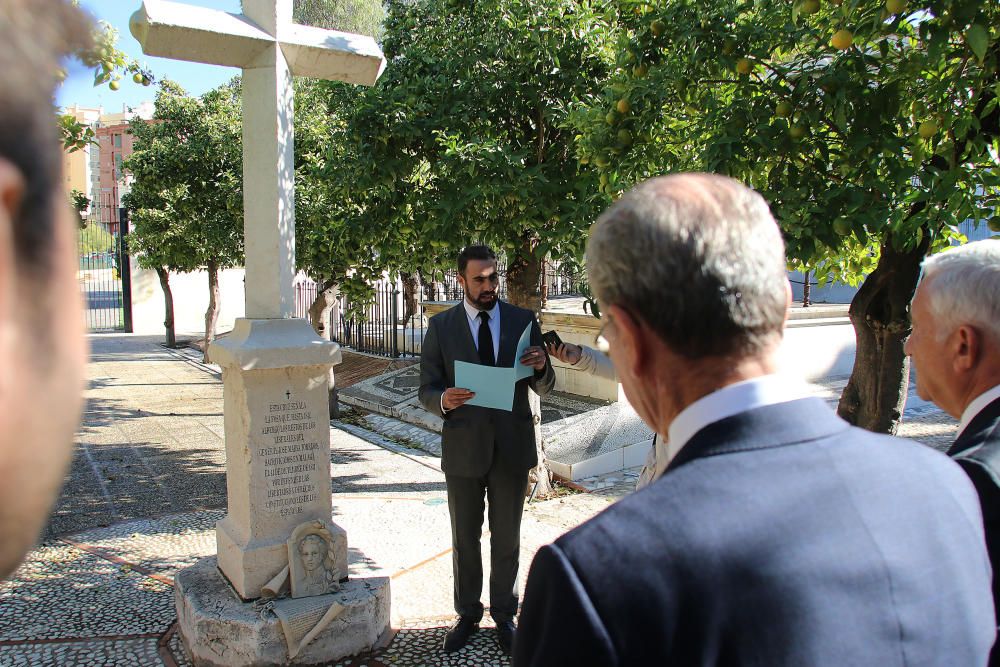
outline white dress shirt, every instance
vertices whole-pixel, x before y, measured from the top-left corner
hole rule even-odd
[[[960,421],[956,437],[961,436],[972,420],[988,405],[1000,397],[1000,384],[981,394],[970,403],[963,412]]]
[[[756,408],[793,401],[808,396],[809,392],[801,381],[787,376],[771,374],[728,385],[709,394],[689,405],[681,411],[669,426],[667,448],[668,460],[672,460],[687,442],[699,431],[710,424],[740,413]],[[657,468],[661,470],[666,468],[666,462],[657,460]]]

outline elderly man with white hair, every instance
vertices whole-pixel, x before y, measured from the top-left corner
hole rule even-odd
[[[514,667],[661,665],[808,667],[871,665],[903,667],[984,666],[996,635],[988,559],[975,489],[957,464],[929,447],[851,427],[819,400],[777,373],[777,354],[790,301],[782,236],[763,197],[734,180],[710,174],[675,174],[639,184],[609,208],[592,228],[586,255],[590,284],[601,306],[603,339],[629,402],[650,427],[667,436],[673,454],[662,476],[537,552],[529,574],[514,655]]]
[[[1000,600],[1000,455],[1000,241],[985,240],[950,249],[926,259],[923,265],[923,276],[911,304],[912,331],[905,348],[916,368],[917,391],[921,398],[932,401],[960,421],[957,438],[948,452],[968,474],[978,492],[983,512],[987,545],[994,573],[993,584],[994,605]],[[995,649],[990,665],[1000,665],[1000,653]]]

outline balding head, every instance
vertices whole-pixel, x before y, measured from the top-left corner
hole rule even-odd
[[[757,354],[780,339],[787,310],[787,282],[783,238],[762,196],[732,179],[717,175],[692,173],[655,178],[636,186],[606,211],[592,228],[585,259],[592,290],[602,306],[619,305],[643,320],[676,353],[691,359],[718,356],[747,356]]]

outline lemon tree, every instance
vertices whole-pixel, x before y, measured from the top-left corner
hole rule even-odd
[[[948,244],[964,219],[987,220],[997,212],[999,135],[1000,4],[970,0],[807,0],[791,3],[754,3],[742,0],[712,2],[617,0],[616,70],[609,82],[574,106],[568,120],[580,137],[574,148],[579,159],[597,167],[605,194],[613,197],[644,177],[675,170],[697,169],[730,174],[760,191],[769,201],[783,229],[793,267],[862,285],[849,311],[858,336],[856,368],[840,402],[840,414],[853,423],[878,431],[893,431],[898,421],[908,379],[902,344],[910,331],[907,310],[923,256]],[[617,102],[627,98],[630,112],[618,113]]]
[[[595,167],[580,162],[574,153],[575,133],[566,124],[568,108],[607,77],[613,62],[613,15],[595,9],[589,0],[478,0],[474,3],[455,0],[389,1],[383,43],[388,67],[371,90],[348,90],[341,84],[324,82],[331,112],[337,114],[336,135],[344,158],[326,161],[327,201],[338,202],[336,230],[331,230],[337,252],[349,248],[344,257],[360,256],[362,268],[379,262],[384,270],[428,276],[452,267],[460,247],[477,242],[488,243],[506,255],[508,300],[536,311],[540,306],[539,279],[544,256],[579,256],[586,241],[586,230],[608,199],[600,190]],[[540,495],[548,493],[550,479],[540,450],[539,467],[532,475]],[[351,229],[362,229],[362,248],[353,247]],[[616,107],[627,112],[629,101],[615,100]]]
[[[129,192],[122,203],[129,209],[133,228],[129,236],[130,246],[140,266],[157,271],[164,293],[168,344],[173,344],[173,308],[168,271],[185,272],[204,269],[208,276],[209,304],[206,314],[206,342],[213,340],[219,305],[219,270],[241,265],[243,258],[242,153],[240,114],[240,90],[238,79],[198,98],[190,97],[175,82],[162,81],[155,99],[153,122],[133,121],[129,128],[135,137],[132,153],[122,166],[134,178]]]
[[[505,252],[508,260],[508,295],[512,302],[538,310],[537,282],[545,254],[578,255],[586,240],[586,229],[607,199],[598,191],[598,175],[592,166],[581,165],[574,154],[574,133],[565,124],[568,105],[605,79],[613,60],[612,27],[604,13],[596,13],[588,1],[546,0],[529,4],[518,0],[481,0],[470,4],[447,0],[389,1],[383,44],[388,66],[373,89],[350,91],[342,104],[347,151],[354,159],[329,166],[330,199],[352,203],[344,224],[366,225],[375,231],[369,251],[377,253],[387,267],[430,274],[452,266],[457,251],[466,244],[484,241]],[[342,84],[324,83],[333,100],[343,89]]]

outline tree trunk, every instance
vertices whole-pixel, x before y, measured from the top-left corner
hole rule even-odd
[[[165,343],[167,347],[172,349],[176,347],[174,312],[174,307],[171,289],[169,283],[169,273],[165,267],[157,267],[156,270],[164,297],[165,313],[165,318],[164,322],[166,339]]]
[[[811,306],[811,294],[810,271],[803,271],[803,291],[802,306],[805,308]]]
[[[322,283],[315,299],[310,306],[308,311],[311,324],[318,335],[326,340],[332,340],[332,324],[330,320],[330,312],[336,300],[337,294],[337,282],[331,278]]]
[[[309,308],[309,316],[311,324],[318,335],[326,340],[332,340],[332,324],[330,320],[330,312],[336,301],[338,284],[335,279],[331,278],[322,283],[316,298]],[[335,374],[332,366],[328,373],[328,401],[331,418],[339,418],[339,399],[335,383]]]
[[[413,273],[400,272],[400,274],[403,290],[403,314],[398,324],[406,325],[417,311],[417,296],[418,284],[417,275]]]
[[[209,349],[211,342],[215,339],[218,316],[220,295],[219,284],[219,272],[217,260],[212,259],[207,262],[207,269],[209,284],[209,302],[205,317],[205,342],[203,362],[210,363]]]
[[[525,239],[522,246],[517,254],[509,256],[506,278],[507,296],[510,303],[534,311],[536,315],[540,313],[541,305],[541,295],[539,289],[539,280],[541,272],[541,261],[534,258],[533,251],[535,243],[530,239]],[[548,469],[540,426],[541,418],[540,398],[534,391],[529,391],[529,402],[533,417],[538,465],[530,471],[526,492],[529,497],[544,497],[552,493],[551,473]]]
[[[849,314],[856,333],[856,355],[851,377],[841,396],[837,414],[850,423],[877,433],[895,433],[902,417],[909,379],[909,363],[902,349],[910,330],[908,307],[914,293],[920,273],[920,264],[929,249],[930,235],[924,229],[923,240],[913,249],[905,252],[894,249],[889,238],[883,240],[879,262],[875,270],[866,278],[851,304]]]
[[[537,314],[541,308],[541,293],[539,287],[539,281],[541,273],[541,261],[534,258],[532,251],[535,243],[528,239],[517,253],[508,257],[508,265],[506,275],[507,299],[512,304],[531,310]]]

